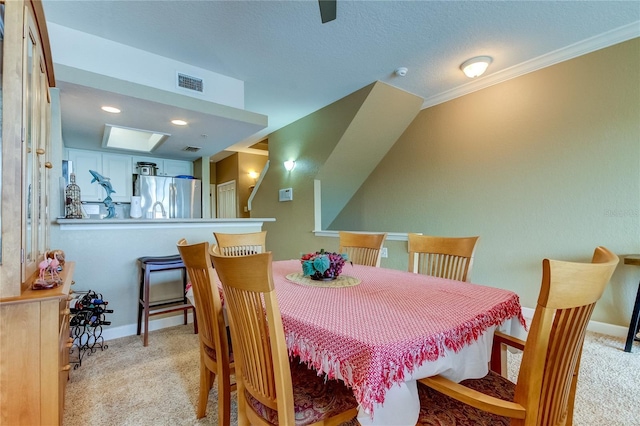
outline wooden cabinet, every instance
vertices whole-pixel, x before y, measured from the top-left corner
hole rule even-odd
[[[80,188],[82,201],[92,201],[99,202],[104,200],[107,194],[103,187],[96,182],[92,183],[93,177],[88,170],[96,171],[104,177],[110,179],[112,187],[116,192],[110,195],[114,202],[130,202],[133,192],[131,167],[132,169],[132,157],[128,155],[116,154],[107,154],[95,151],[74,149],[67,149],[67,159],[73,162],[73,169],[76,176],[76,182]]]
[[[27,280],[36,271],[38,262],[43,258],[45,250],[49,243],[48,212],[49,175],[52,167],[49,160],[50,128],[50,97],[48,88],[55,84],[42,5],[39,1],[17,1],[4,2],[2,57],[2,132],[1,145],[2,153],[1,204],[1,235],[0,298],[18,296],[25,289]]]
[[[55,289],[47,290],[26,290],[20,297],[3,299],[0,304],[0,334],[4,343],[0,346],[0,425],[45,425],[62,424],[64,404],[64,392],[70,368],[69,359],[69,352],[72,342],[69,331],[69,296],[74,266],[74,262],[67,262],[62,273],[63,284]]]
[[[19,295],[23,289],[23,283],[34,273],[48,243],[47,194],[49,170],[50,100],[48,87],[54,84],[49,53],[48,39],[40,33],[44,23],[41,3],[35,2],[10,1],[4,3],[2,57],[2,173],[1,184],[2,232],[0,282],[0,297]]]
[[[38,265],[49,248],[49,199],[51,182],[50,139],[51,112],[49,87],[55,86],[55,81],[42,3],[35,0],[13,0],[4,2],[0,12],[3,39],[0,45],[2,55],[1,98],[1,167],[0,312],[0,425],[43,425],[61,424],[64,394],[69,368],[69,315],[67,300],[74,264],[68,261],[64,274],[64,284],[55,289],[33,291],[30,287],[38,273]]]

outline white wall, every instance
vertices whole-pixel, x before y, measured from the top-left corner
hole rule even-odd
[[[194,97],[244,110],[244,82],[239,80],[125,45],[98,37],[53,23],[47,23],[52,55],[56,63],[164,90]],[[177,72],[203,79],[203,94],[177,87],[176,78]]]

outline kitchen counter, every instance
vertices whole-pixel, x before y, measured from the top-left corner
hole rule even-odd
[[[261,227],[264,222],[274,222],[276,218],[229,218],[225,219],[211,218],[181,219],[73,219],[66,219],[60,218],[55,221],[60,226],[60,230],[78,230],[101,229],[124,229],[165,228],[187,228],[207,226],[222,226],[226,228],[243,227],[250,225]]]

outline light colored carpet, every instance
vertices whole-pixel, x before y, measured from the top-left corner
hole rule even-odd
[[[108,348],[83,358],[82,364],[77,370],[71,370],[65,401],[64,426],[89,425],[155,425],[217,425],[217,396],[215,384],[210,394],[206,418],[197,421],[195,415],[199,383],[199,365],[198,338],[190,324],[151,332],[148,346],[144,348],[138,335],[107,341]],[[639,407],[640,389],[640,347],[635,343],[634,353],[625,353],[623,339],[588,332],[584,348],[577,393],[574,426],[621,426],[640,425]],[[521,355],[509,354],[510,377],[516,377]],[[232,424],[236,424],[235,392],[232,401]]]

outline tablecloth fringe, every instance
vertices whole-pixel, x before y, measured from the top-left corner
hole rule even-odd
[[[354,377],[353,368],[347,360],[342,360],[292,333],[287,333],[286,337],[290,355],[299,357],[308,365],[318,371],[319,376],[324,374],[330,379],[342,379],[348,387],[352,388],[357,401],[367,413],[372,413],[374,405],[384,403],[386,390],[405,380],[405,373],[412,373],[418,366],[427,361],[434,361],[443,356],[447,349],[458,352],[464,347],[474,342],[489,328],[500,324],[507,319],[516,317],[526,330],[526,323],[522,314],[518,296],[514,295],[511,299],[496,306],[487,312],[480,315],[452,330],[431,336],[420,344],[417,350],[409,352],[403,352],[403,356],[394,363],[382,366],[375,384],[369,382],[365,374],[359,374],[363,377]],[[380,365],[374,361],[371,365]]]

